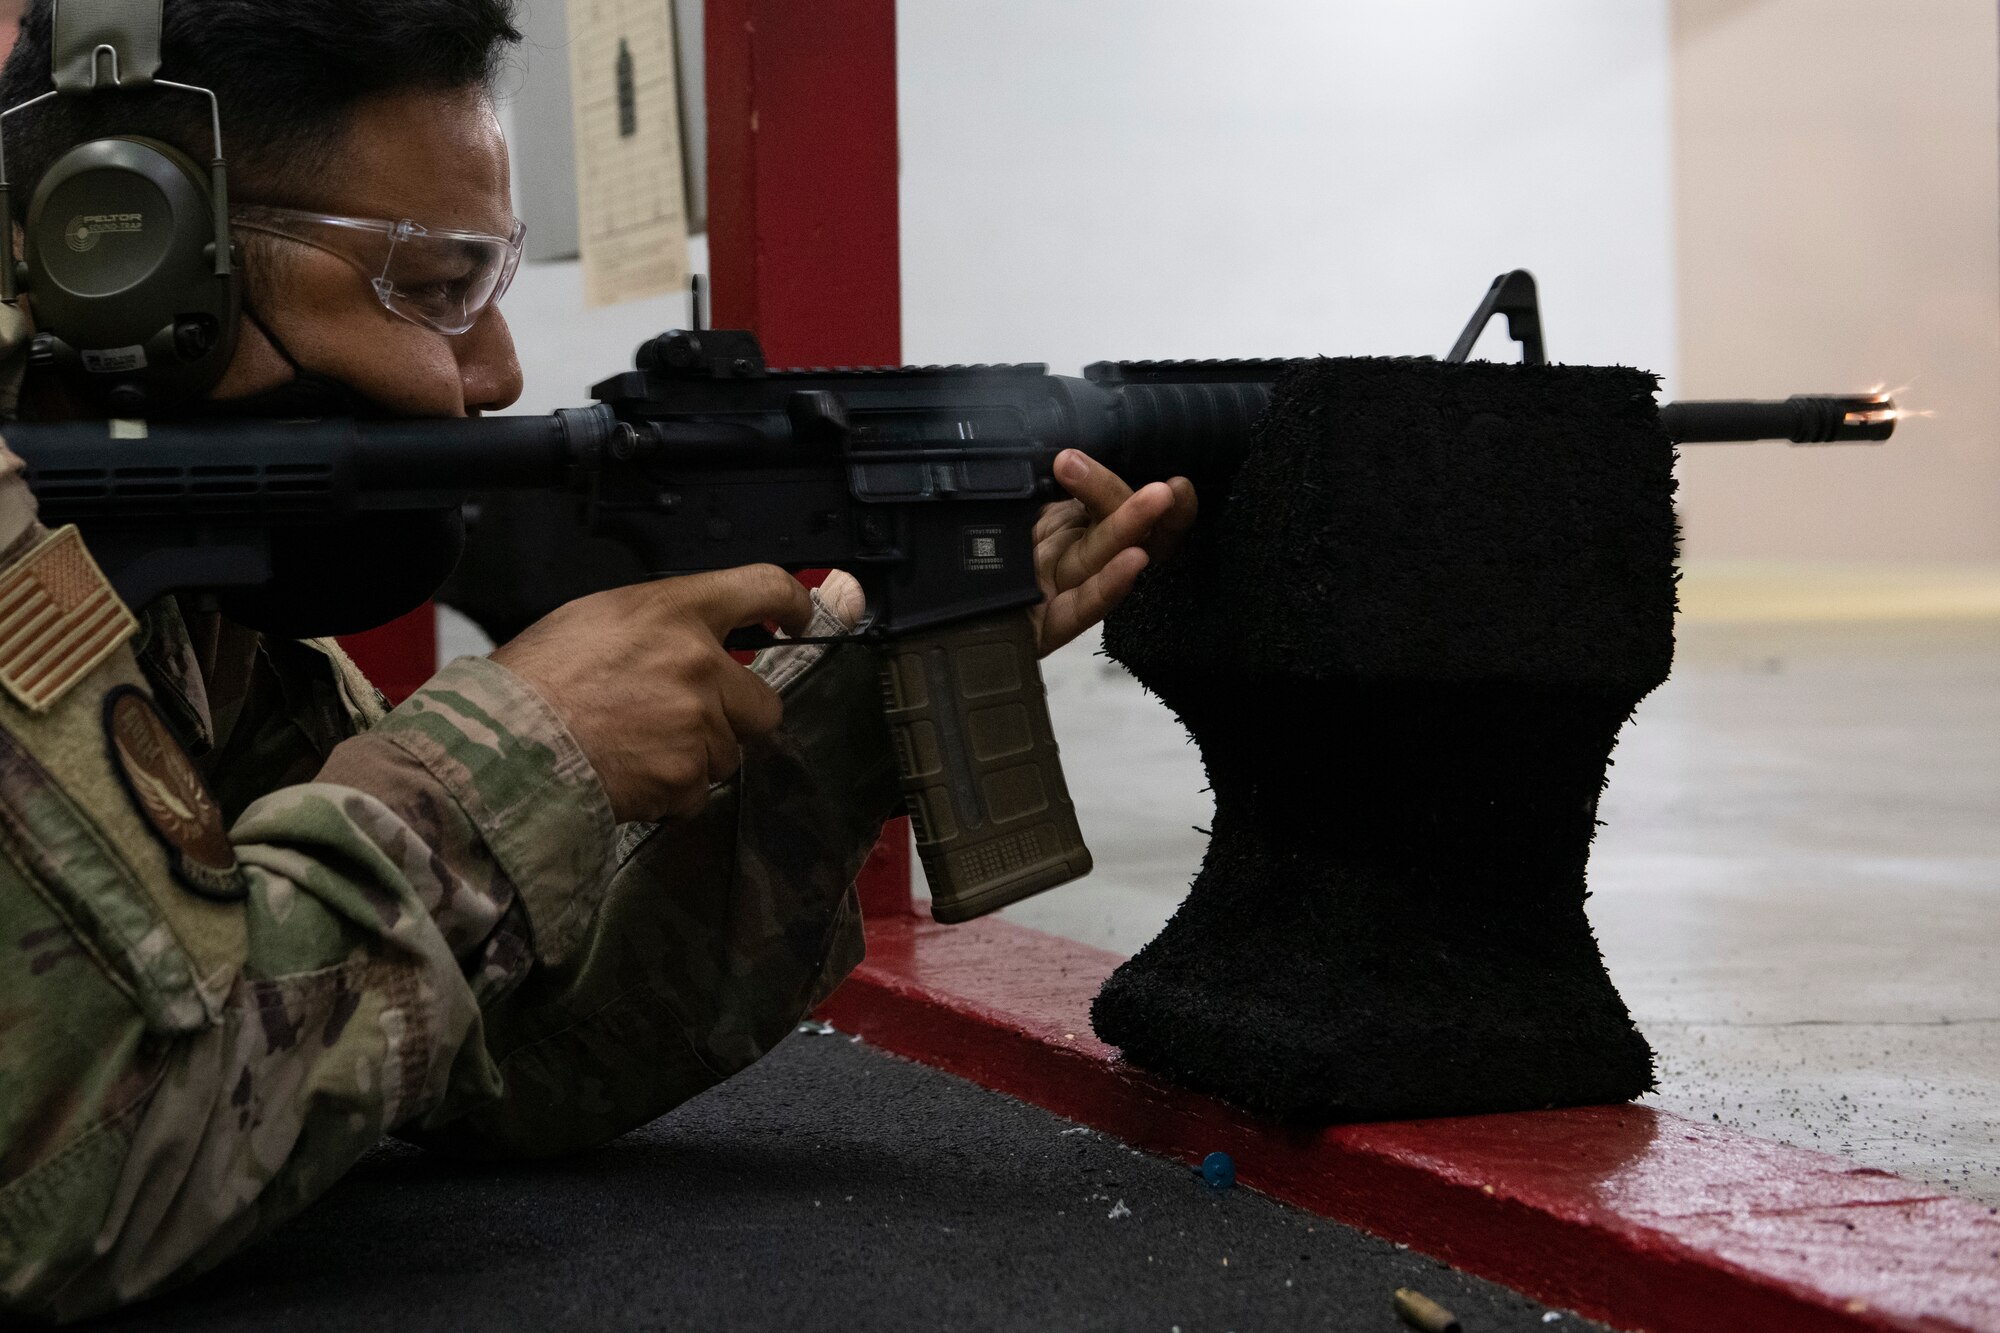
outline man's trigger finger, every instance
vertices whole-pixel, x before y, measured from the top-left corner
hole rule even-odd
[[[803,633],[813,617],[811,597],[797,580],[776,565],[763,564],[724,570],[700,577],[703,585],[696,599],[697,613],[719,639],[735,629],[774,621],[792,635]]]

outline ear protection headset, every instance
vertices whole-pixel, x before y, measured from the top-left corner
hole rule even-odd
[[[0,298],[12,304],[23,291],[30,295],[36,328],[30,361],[65,372],[91,399],[118,416],[143,416],[194,399],[218,382],[235,352],[242,292],[232,250],[219,106],[211,90],[158,79],[164,0],[53,0],[53,90],[0,114],[0,220],[13,218],[4,157],[5,120],[49,99],[107,96],[149,84],[209,99],[214,150],[206,173],[182,150],[140,134],[103,137],[73,147],[52,164],[34,190],[25,219],[25,258],[19,265],[0,261]]]

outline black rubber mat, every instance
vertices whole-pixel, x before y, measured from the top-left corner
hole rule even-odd
[[[753,1069],[669,1116],[600,1150],[562,1162],[500,1167],[456,1165],[397,1144],[378,1149],[335,1191],[263,1244],[188,1287],[94,1327],[322,1330],[392,1329],[959,1330],[1397,1330],[1392,1291],[1414,1286],[1453,1310],[1466,1332],[1599,1328],[1406,1250],[1239,1189],[1213,1192],[1193,1173],[1027,1105],[835,1035],[798,1034]]]

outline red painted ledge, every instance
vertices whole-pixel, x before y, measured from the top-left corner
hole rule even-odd
[[[1212,1150],[1231,1153],[1240,1181],[1266,1194],[1408,1245],[1538,1298],[1628,1329],[1705,1333],[1721,1330],[2000,1330],[2000,1219],[1991,1210],[1870,1168],[1642,1107],[1625,1106],[1293,1130],[1168,1085],[1126,1065],[1088,1029],[1088,1005],[1118,956],[993,919],[947,928],[909,916],[870,923],[868,960],[822,1008],[821,1017],[877,1046],[1056,1112],[1160,1155],[1193,1163]]]

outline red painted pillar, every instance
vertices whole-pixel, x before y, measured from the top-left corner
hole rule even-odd
[[[900,360],[900,289],[894,1],[887,0],[711,0],[706,10],[710,257],[715,325],[755,330],[773,366],[897,364]]]
[[[890,365],[901,362],[895,0],[707,0],[705,46],[708,135],[708,206],[713,325],[754,330],[772,366]],[[907,821],[897,819],[886,832],[859,879],[864,910],[877,917],[912,911]]]

